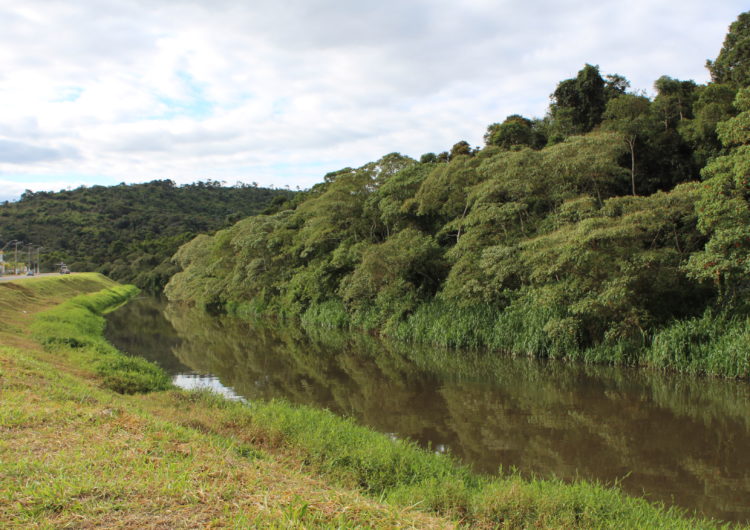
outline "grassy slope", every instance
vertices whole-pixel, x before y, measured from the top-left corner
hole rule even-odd
[[[324,411],[295,408],[282,403],[244,405],[205,393],[170,390],[148,394],[120,395],[105,387],[120,388],[110,380],[141,369],[117,365],[118,354],[102,341],[98,322],[90,310],[99,311],[130,294],[97,275],[76,275],[71,278],[46,278],[0,287],[0,340],[0,393],[0,525],[196,527],[210,525],[228,526],[441,527],[463,523],[479,527],[509,526],[574,527],[713,527],[711,522],[684,519],[678,512],[661,510],[613,490],[582,483],[570,486],[553,481],[525,481],[514,475],[491,479],[477,476],[443,456],[427,453],[408,443],[396,442]],[[96,291],[102,287],[109,290],[70,301],[55,309],[50,306],[79,293]],[[29,336],[32,329],[45,348]],[[33,320],[32,314],[47,310]]]

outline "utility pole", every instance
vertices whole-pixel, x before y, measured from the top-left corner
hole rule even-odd
[[[28,248],[28,258],[26,266],[27,274],[31,271],[33,275],[33,270],[31,269],[33,244],[30,244]]]
[[[40,275],[40,250],[45,247],[41,246],[38,246],[36,250],[37,251],[36,262],[36,275]]]
[[[15,263],[14,265],[15,275],[19,275],[18,262],[18,247],[19,241],[15,241]]]

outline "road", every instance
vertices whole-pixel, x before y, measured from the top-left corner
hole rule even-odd
[[[32,276],[20,275],[12,275],[0,276],[0,282],[10,281],[17,280],[23,280],[31,278],[43,277],[50,276],[59,276],[59,273],[40,273],[42,274]]]

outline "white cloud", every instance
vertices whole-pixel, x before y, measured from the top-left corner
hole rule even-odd
[[[658,2],[636,0],[626,3],[574,0],[518,2],[487,0],[461,2],[426,1],[267,0],[245,3],[231,1],[132,0],[115,3],[30,0],[0,3],[0,180],[0,196],[14,196],[30,182],[58,189],[77,184],[64,175],[87,175],[85,182],[112,182],[170,178],[182,183],[209,178],[306,187],[320,180],[325,172],[347,165],[359,165],[394,150],[418,157],[422,152],[445,150],[462,138],[478,146],[487,125],[514,113],[542,116],[557,81],[573,76],[586,62],[599,65],[603,73],[619,73],[629,78],[636,89],[648,89],[661,74],[705,82],[704,61],[717,55],[727,28],[745,6],[735,0],[712,6],[701,0]]]

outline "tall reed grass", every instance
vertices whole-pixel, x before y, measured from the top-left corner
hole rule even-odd
[[[299,316],[254,301],[227,306],[228,312],[241,318],[256,320],[272,316],[300,324],[308,331],[319,329],[360,330],[374,332],[408,343],[416,343],[453,349],[498,351],[506,355],[561,359],[589,363],[640,366],[698,374],[747,379],[750,375],[750,349],[746,347],[750,338],[750,318],[708,311],[701,317],[677,321],[655,330],[645,331],[638,337],[625,337],[588,344],[581,338],[580,324],[570,317],[565,307],[557,305],[543,305],[521,297],[503,309],[490,306],[460,306],[438,299],[419,305],[416,310],[400,319],[390,318],[376,307],[364,307],[350,313],[343,301],[333,300],[311,305]]]
[[[711,310],[699,317],[676,322],[656,333],[650,348],[646,351],[643,359],[645,363],[658,367],[686,372],[747,379],[750,375],[750,319],[725,313],[714,314]]]

